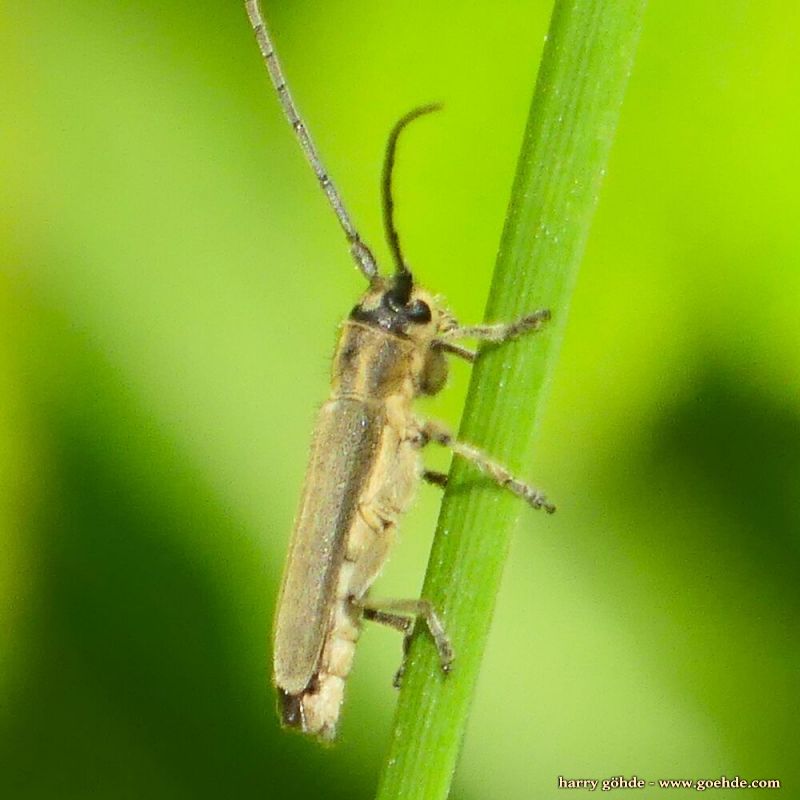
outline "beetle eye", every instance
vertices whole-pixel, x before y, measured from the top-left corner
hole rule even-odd
[[[427,303],[420,300],[416,300],[408,306],[406,310],[406,315],[409,321],[416,323],[426,323],[431,321],[431,310]]]

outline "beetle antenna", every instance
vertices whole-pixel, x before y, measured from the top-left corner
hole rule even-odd
[[[428,113],[441,109],[441,104],[430,104],[413,109],[398,120],[393,127],[388,138],[383,167],[382,182],[382,198],[384,226],[388,244],[395,263],[395,291],[398,301],[402,299],[402,305],[408,302],[412,284],[412,277],[409,269],[403,258],[398,233],[394,223],[394,202],[392,192],[392,181],[398,141],[400,134],[407,125],[414,120]]]
[[[372,283],[378,276],[376,261],[369,247],[363,242],[346,209],[339,193],[325,169],[318,152],[292,98],[281,66],[257,0],[245,0],[246,9],[263,59],[285,115],[335,214],[350,246],[351,253],[362,274]]]

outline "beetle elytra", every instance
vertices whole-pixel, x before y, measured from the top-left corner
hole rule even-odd
[[[400,119],[390,134],[385,157],[382,188],[384,223],[396,270],[391,276],[380,275],[373,254],[361,238],[323,164],[292,99],[257,1],[244,2],[263,58],[285,114],[349,242],[353,258],[370,285],[343,324],[333,360],[331,393],[318,416],[305,483],[280,591],[274,631],[274,675],[282,724],[327,741],[334,739],[344,690],[363,618],[391,625],[409,636],[416,618],[423,618],[438,650],[443,671],[451,669],[453,651],[437,612],[427,600],[373,600],[367,594],[387,558],[400,515],[408,508],[420,477],[444,487],[447,476],[422,469],[419,450],[432,441],[475,464],[492,479],[538,509],[555,510],[542,493],[517,478],[477,448],[455,439],[443,424],[418,418],[411,407],[416,396],[436,394],[446,382],[448,354],[473,362],[478,354],[458,343],[463,338],[501,343],[539,329],[549,318],[548,310],[538,310],[512,323],[462,326],[415,282],[403,258],[393,218],[392,176],[398,137],[407,124],[438,106],[421,106]]]

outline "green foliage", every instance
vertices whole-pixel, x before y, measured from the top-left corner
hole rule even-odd
[[[552,373],[563,336],[569,302],[600,189],[640,31],[645,0],[622,2],[557,0],[529,117],[487,309],[488,320],[510,320],[542,306],[552,309],[555,321],[548,333],[491,350],[484,347],[474,373],[461,428],[461,439],[480,445],[499,460],[518,469],[527,464],[544,391]],[[466,463],[456,460],[444,500],[423,593],[441,613],[458,655],[454,671],[445,677],[437,669],[437,655],[420,624],[411,649],[392,739],[378,797],[382,800],[447,797],[486,641],[511,534],[519,517],[519,501],[485,482]]]

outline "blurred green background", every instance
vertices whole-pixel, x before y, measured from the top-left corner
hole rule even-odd
[[[0,796],[12,798],[368,798],[373,791],[391,723],[400,641],[390,630],[366,630],[348,688],[339,744],[328,751],[278,729],[269,677],[271,617],[316,408],[323,401],[336,326],[363,287],[338,230],[277,108],[241,3],[70,0],[46,5],[7,0],[0,25],[3,112],[0,124]],[[786,797],[798,796],[798,677],[800,398],[800,108],[798,8],[790,2],[652,0],[530,477],[560,505],[555,518],[525,512],[509,563],[454,791],[458,799],[557,797],[556,777],[779,778]],[[377,184],[386,134],[397,117],[420,102],[443,101],[446,111],[417,125],[403,141],[398,174],[398,216],[405,249],[420,278],[468,322],[481,317],[551,3],[351,2],[269,2],[266,9],[296,97],[364,235],[384,259]],[[423,487],[379,588],[384,597],[418,593],[439,500],[435,490]],[[457,425],[469,370],[456,364],[449,391],[425,409]]]

